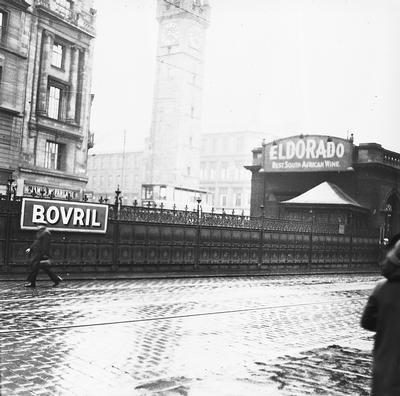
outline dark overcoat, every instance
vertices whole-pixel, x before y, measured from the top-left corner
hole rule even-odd
[[[50,250],[50,232],[47,228],[43,228],[38,231],[35,240],[30,247],[30,257],[33,262],[37,262],[41,260],[49,258]]]
[[[382,272],[386,279],[379,282],[376,286],[368,300],[367,304],[362,315],[361,324],[363,328],[376,332],[375,337],[373,353],[373,369],[372,390],[371,395],[376,396],[400,396],[400,263],[393,262],[386,257],[382,266]]]

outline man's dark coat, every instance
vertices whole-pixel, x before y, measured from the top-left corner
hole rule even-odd
[[[39,230],[35,240],[30,247],[31,252],[30,255],[32,262],[37,262],[43,259],[49,258],[50,248],[50,231],[46,228],[42,228],[44,229]]]
[[[395,260],[390,260],[387,255],[383,263],[382,272],[386,279],[379,282],[376,286],[368,301],[361,318],[361,324],[363,328],[376,332],[373,353],[374,360],[373,367],[373,373],[372,390],[371,395],[376,396],[400,396],[400,263]]]

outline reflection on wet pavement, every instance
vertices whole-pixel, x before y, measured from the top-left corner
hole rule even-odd
[[[45,281],[34,291],[27,290],[16,282],[1,282],[0,297],[1,304],[0,395],[8,395],[228,395],[368,395],[372,336],[358,327],[360,314],[377,276],[337,276],[273,278],[266,277],[154,280],[66,282],[59,289],[47,288]]]

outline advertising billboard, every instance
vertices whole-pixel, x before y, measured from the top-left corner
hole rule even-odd
[[[92,203],[37,199],[33,198],[23,198],[22,205],[20,223],[21,229],[34,230],[40,225],[45,223],[49,229],[55,231],[74,232],[97,233],[104,233],[107,231],[108,211],[108,206],[106,205]]]
[[[351,141],[344,139],[319,135],[300,135],[274,141],[264,146],[264,168],[265,172],[305,172],[328,171],[340,171],[349,170],[352,165],[352,157],[353,145]]]

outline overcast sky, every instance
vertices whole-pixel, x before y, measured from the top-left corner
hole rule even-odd
[[[299,134],[325,134],[345,138],[353,132],[356,143],[375,142],[382,144],[385,148],[400,152],[400,2],[393,0],[209,0],[211,5],[211,24],[207,31],[203,108],[203,132],[254,130],[281,137]],[[94,0],[98,13],[92,90],[95,95],[92,112],[92,129],[95,134],[95,147],[91,153],[123,150],[123,130],[127,131],[126,150],[142,150],[150,128],[155,70],[158,24],[155,18],[157,0]]]

